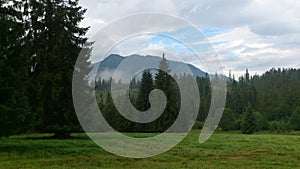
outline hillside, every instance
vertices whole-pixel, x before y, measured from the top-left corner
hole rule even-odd
[[[132,68],[136,65],[138,65],[142,67],[146,67],[148,65],[156,65],[156,69],[158,69],[159,62],[160,62],[162,58],[157,56],[149,56],[151,55],[144,56],[138,55],[136,54],[128,56],[123,56],[116,54],[112,54],[100,62],[95,63],[93,66],[98,66],[98,68],[97,77],[101,77],[101,79],[107,79],[111,77],[112,77],[113,73],[120,63],[126,59],[130,59],[132,64],[127,66]],[[190,70],[193,74],[194,77],[198,76],[199,77],[205,77],[209,74],[192,65],[186,63],[169,60],[168,61],[171,69],[172,69],[172,73],[178,75],[182,75],[184,71],[185,73],[184,66],[187,65]]]

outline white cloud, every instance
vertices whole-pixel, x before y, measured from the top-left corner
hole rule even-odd
[[[263,43],[249,43],[244,45],[249,48],[254,48],[259,49],[273,46],[273,44]]]
[[[214,28],[220,30],[217,34],[209,38],[220,58],[226,70],[236,71],[238,75],[243,74],[245,69],[249,68],[251,73],[262,73],[272,67],[299,67],[300,23],[300,1],[288,0],[246,0],[242,1],[238,0],[226,0],[228,1],[217,0],[213,1],[209,0],[191,0],[187,1],[175,0],[154,0],[150,1],[146,0],[130,0],[126,1],[118,0],[80,0],[80,4],[88,10],[86,17],[82,25],[92,27],[88,35],[90,37],[101,28],[110,23],[122,17],[142,12],[158,12],[181,17],[192,23],[201,29],[208,28]],[[156,30],[153,26],[157,22],[168,22],[169,27],[163,31],[173,31],[178,29],[178,25],[167,20],[154,20],[146,25],[140,25],[139,29],[146,29]],[[125,53],[126,47],[134,49],[134,43],[139,43],[146,40],[141,37],[124,46],[121,52]],[[145,49],[152,48],[162,48],[157,44],[145,44]],[[129,25],[125,25],[123,32],[135,32]],[[118,39],[119,35],[109,35],[111,40]],[[202,40],[193,44],[203,45],[206,42]],[[104,45],[110,42],[102,42]]]
[[[89,26],[90,28],[90,29],[87,35],[88,37],[92,37],[99,29],[106,25],[106,22],[100,18],[96,18],[88,17],[86,18],[85,18],[81,24],[81,26],[85,26],[83,27]]]
[[[262,36],[257,34],[253,32],[247,27],[242,27],[240,28],[236,28],[231,31],[216,35],[208,39],[214,43],[212,43],[223,64],[227,70],[231,70],[239,76],[244,74],[244,69],[249,68],[252,72],[260,74],[269,69],[273,67],[296,67],[295,61],[299,60],[299,56],[297,54],[300,50],[297,48],[291,48],[287,49],[280,46],[282,45],[273,39],[277,39],[269,36]]]

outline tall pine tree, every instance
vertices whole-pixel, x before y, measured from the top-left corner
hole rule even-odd
[[[139,110],[141,111],[145,111],[149,109],[151,105],[150,106],[149,97],[150,92],[154,89],[153,79],[152,74],[148,71],[144,71],[142,77],[141,81],[141,85],[138,93],[137,104]]]
[[[79,24],[86,10],[82,9],[78,4],[78,0],[70,0],[66,1],[62,0],[31,0],[30,5],[31,11],[30,15],[31,19],[29,35],[31,39],[32,50],[31,53],[31,79],[32,85],[30,89],[32,91],[31,100],[31,104],[35,106],[33,110],[37,116],[38,126],[43,132],[53,132],[58,137],[63,137],[74,131],[78,131],[79,126],[72,102],[72,76],[75,63],[80,51],[84,48],[87,40],[84,36],[88,29],[79,27]]]
[[[14,134],[18,132],[22,129],[25,129],[24,126],[27,126],[25,122],[29,114],[29,108],[26,95],[26,91],[28,83],[27,78],[28,58],[25,54],[25,21],[23,15],[24,11],[24,1],[19,1],[7,0],[5,1],[0,1],[0,35],[1,39],[0,44],[0,114],[0,137],[4,136],[8,136]]]
[[[245,112],[244,111],[244,115],[242,123],[242,127],[241,129],[243,134],[251,134],[255,132],[256,130],[256,124],[254,116],[251,105],[249,103],[248,105]]]
[[[173,123],[176,119],[179,111],[180,105],[180,96],[179,89],[176,82],[175,81],[169,73],[171,72],[170,67],[169,69],[169,64],[166,58],[164,53],[162,59],[159,64],[159,68],[158,72],[155,77],[155,88],[162,90],[165,94],[167,98],[167,104],[164,112],[161,116],[157,121],[158,122],[156,126],[158,127],[158,130],[163,131],[172,125]]]

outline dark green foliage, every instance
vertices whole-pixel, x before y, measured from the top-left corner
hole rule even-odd
[[[272,69],[261,76],[255,76],[252,78],[252,82],[257,91],[257,100],[256,107],[258,111],[262,112],[263,116],[270,121],[284,121],[286,124],[291,114],[296,108],[299,103],[298,101],[300,96],[300,78],[299,73],[300,75],[300,70],[292,69]]]
[[[30,1],[30,5],[32,9],[30,13],[31,26],[29,36],[31,43],[31,64],[32,70],[30,75],[31,77],[31,84],[30,88],[31,92],[31,105],[33,105],[32,111],[34,112],[38,121],[37,127],[45,132],[53,132],[57,135],[64,135],[74,131],[78,131],[79,126],[73,106],[71,89],[72,85],[72,75],[76,59],[79,53],[84,46],[86,39],[84,36],[88,28],[79,28],[79,23],[83,18],[85,11],[78,6],[78,0],[63,1],[61,0],[57,1],[43,0],[41,1]]]
[[[283,132],[289,130],[288,126],[286,122],[282,120],[273,120],[275,121],[270,121],[268,124],[269,131],[276,132]]]
[[[163,57],[159,64],[159,68],[158,72],[155,76],[155,88],[158,89],[162,90],[165,94],[167,98],[167,104],[164,112],[158,120],[156,124],[157,130],[159,131],[163,131],[170,127],[176,119],[179,112],[180,106],[180,96],[179,89],[176,82],[169,73],[170,73],[169,65],[167,60],[166,59],[164,54],[163,53]]]
[[[236,118],[234,114],[231,109],[228,108],[224,110],[222,118],[219,124],[219,126],[222,130],[226,131],[230,130],[234,130],[236,125],[235,122],[236,124]]]
[[[122,116],[116,109],[113,102],[109,91],[111,83],[115,83],[114,81],[108,80],[110,81],[100,80],[97,82],[96,87],[98,94],[98,102],[99,106],[103,104],[102,112],[105,118],[109,123],[112,127],[118,131],[129,132],[157,132],[164,131],[171,126],[176,119],[179,111],[180,101],[180,96],[178,87],[175,81],[172,76],[167,73],[170,72],[167,60],[163,57],[162,61],[160,62],[159,69],[155,76],[155,84],[152,75],[150,71],[144,71],[142,77],[140,81],[132,80],[130,90],[129,92],[132,104],[140,111],[145,111],[150,108],[149,95],[152,90],[156,88],[162,90],[165,94],[167,98],[167,103],[166,108],[162,115],[157,119],[147,124],[143,124],[132,122]],[[102,95],[107,91],[107,96],[103,102]],[[140,87],[135,95],[136,87]],[[187,78],[186,76],[176,78]]]
[[[141,132],[142,126],[127,119],[120,114],[116,108],[112,99],[111,93],[109,92],[107,92],[103,107],[101,110],[104,117],[111,127],[116,130],[120,132]],[[143,132],[145,132],[144,129]]]
[[[278,70],[272,69],[268,72],[267,72],[261,76],[256,76],[250,77],[248,71],[246,71],[245,76],[240,77],[239,82],[232,79],[228,79],[226,107],[224,114],[219,126],[224,130],[241,130],[244,124],[244,117],[249,102],[254,113],[252,112],[255,123],[255,127],[254,131],[266,130],[279,131],[289,130],[288,123],[291,116],[291,112],[295,111],[299,100],[298,94],[299,88],[299,79],[300,70],[288,69]],[[174,79],[183,80],[186,78],[192,78],[185,75],[171,77],[163,70],[169,71],[167,61],[163,59],[160,64],[162,69],[156,74],[154,87],[157,88],[162,89],[166,95],[178,97],[176,99],[172,98],[168,99],[168,105],[164,114],[158,120],[149,123],[147,127],[140,125],[131,125],[131,128],[142,128],[148,131],[163,131],[164,127],[171,125],[175,118],[178,111],[180,94]],[[210,81],[208,77],[196,77],[200,95],[200,106],[197,121],[204,122],[209,111],[211,100],[211,90]],[[130,93],[140,93],[138,94],[133,94],[131,99],[133,103],[137,108],[142,108],[138,106],[143,99],[147,106],[141,110],[145,110],[149,108],[148,96],[149,90],[147,91],[145,96],[141,97],[145,90],[145,89],[140,88],[139,92],[135,92],[136,89],[132,88],[131,89]],[[99,87],[105,91],[109,89],[111,81],[106,81],[102,80],[101,85],[99,82]],[[141,86],[143,82],[137,81],[137,86]],[[284,85],[284,81],[288,81],[288,84]],[[290,92],[291,88],[292,88],[294,92]],[[139,99],[135,99],[139,94]],[[284,87],[286,86],[291,86],[288,88]]]
[[[204,125],[204,122],[196,121],[193,127],[193,129],[202,129]]]
[[[228,92],[227,96],[226,107],[233,110],[234,115],[241,116],[241,112],[243,112],[248,102],[252,105],[253,110],[260,113],[254,113],[257,120],[257,126],[259,130],[270,130],[279,131],[288,130],[288,122],[292,113],[296,108],[299,103],[300,89],[300,70],[292,69],[272,69],[261,76],[255,75],[253,77],[249,77],[249,74],[247,70],[245,76],[240,77],[239,81],[229,80],[228,85]]]
[[[241,93],[239,88],[238,82],[234,81],[230,82],[229,83],[227,89],[228,90],[227,95],[226,103],[226,107],[231,109],[235,115],[241,115],[243,111],[244,107],[243,109],[244,102],[243,104]]]
[[[111,94],[110,93],[109,91],[106,96],[105,103],[104,101],[105,105],[102,110],[102,113],[104,117],[108,122],[114,129],[118,130],[120,129],[119,124],[120,118],[117,110],[114,105]]]
[[[204,122],[206,118],[210,108],[211,100],[211,90],[210,81],[208,75],[205,77],[196,77],[196,81],[198,86],[200,97],[200,104],[199,111],[198,115],[197,120]]]
[[[153,79],[152,74],[148,71],[144,71],[143,76],[142,74],[141,85],[138,93],[137,102],[137,108],[141,111],[145,111],[149,109],[151,105],[150,106],[149,97],[150,92],[154,89]]]
[[[289,124],[292,129],[296,130],[300,130],[300,107],[297,107],[296,109],[292,114],[289,120]]]
[[[256,127],[256,123],[252,109],[251,105],[249,103],[248,106],[246,109],[246,110],[243,115],[243,119],[242,123],[241,130],[243,134],[251,134],[255,132],[257,128]]]
[[[260,112],[253,112],[256,124],[257,131],[263,130],[267,130],[268,128],[268,122],[263,116]]]
[[[25,30],[24,28],[26,23],[23,19],[22,8],[24,2],[19,2],[10,0],[8,1],[0,1],[0,38],[1,36],[0,45],[0,117],[0,138],[3,136],[8,136],[19,132],[27,129],[27,123],[29,115],[29,109],[28,100],[26,96],[26,92],[28,83],[28,58],[26,55],[24,43],[25,43]]]

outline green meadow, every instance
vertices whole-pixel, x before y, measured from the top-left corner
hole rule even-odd
[[[99,147],[91,140],[83,134],[73,134],[73,139],[67,139],[63,140],[57,139],[44,139],[50,135],[44,134],[13,136],[8,139],[0,139],[0,168],[7,169],[30,169],[41,168],[45,169],[68,168],[147,168],[208,168],[275,168],[300,168],[300,135],[296,133],[292,134],[272,134],[268,133],[264,134],[245,135],[232,133],[216,133],[206,142],[202,144],[198,143],[199,131],[193,131],[179,144],[172,149],[165,153],[154,157],[142,159],[133,159],[121,157],[111,154]],[[147,137],[154,134],[143,134],[135,133],[130,135],[133,137]]]

